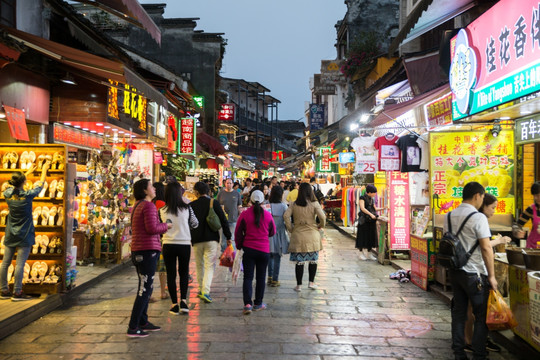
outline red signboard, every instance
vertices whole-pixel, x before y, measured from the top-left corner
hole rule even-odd
[[[163,157],[161,152],[154,152],[154,164],[162,164],[163,162]]]
[[[409,206],[409,186],[408,173],[402,173],[398,171],[387,172],[388,179],[387,182],[390,196],[389,203],[393,205],[390,208],[390,226],[389,233],[391,234],[390,243],[390,250],[408,250],[410,247],[410,239],[409,235],[410,227],[410,220],[409,215],[410,211]]]
[[[425,105],[426,118],[432,130],[436,126],[447,125],[452,123],[452,94],[448,93],[442,97],[431,102]]]
[[[61,143],[86,148],[90,148],[99,149],[103,143],[103,139],[99,136],[83,131],[82,131],[69,127],[56,123],[54,123],[53,137],[55,143]]]
[[[218,120],[223,121],[233,121],[235,117],[235,105],[233,104],[221,104],[221,109],[218,114]]]
[[[176,146],[178,138],[177,119],[171,113],[168,117],[168,150],[173,152],[176,151],[177,146]]]
[[[21,110],[16,108],[4,105],[4,107],[10,131],[12,137],[19,140],[29,141],[29,138],[26,123],[25,117],[25,113]]]
[[[194,155],[196,150],[196,127],[194,118],[183,118],[180,120],[180,124],[179,149],[179,154],[184,155]]]

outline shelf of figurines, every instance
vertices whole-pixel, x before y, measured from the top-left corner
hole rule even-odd
[[[63,261],[50,259],[34,260],[29,258],[25,265],[23,279],[23,291],[27,294],[51,294],[58,293],[61,289],[63,274]],[[16,262],[14,259],[9,267],[7,277],[10,290],[13,291],[13,284],[14,280],[13,275]]]

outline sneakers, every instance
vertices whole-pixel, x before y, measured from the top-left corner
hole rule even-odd
[[[492,341],[488,336],[486,343],[486,348],[488,351],[497,352],[501,352],[501,347],[492,342]]]
[[[263,310],[267,308],[267,305],[263,303],[259,304],[261,305],[254,305],[253,307],[253,311],[258,311]]]
[[[0,294],[0,299],[3,300],[7,300],[13,297],[13,295],[9,290],[7,291],[2,291]]]
[[[361,251],[359,255],[360,260],[365,261],[367,260],[367,258]]]
[[[278,281],[272,281],[270,285],[270,286],[274,287],[278,287],[280,286],[280,282]]]
[[[159,331],[161,330],[161,327],[155,325],[149,322],[147,324],[139,327],[140,330],[152,332]]]
[[[301,292],[301,285],[298,285],[293,289],[297,292]]]
[[[129,327],[127,331],[127,335],[128,337],[139,338],[148,337],[149,335],[148,333],[140,329],[129,329]]]
[[[175,304],[170,308],[169,313],[170,313],[174,315],[179,315],[180,311],[179,306],[178,304]]]
[[[243,313],[244,315],[248,315],[252,313],[252,305],[248,304],[246,305],[245,305],[243,309]]]
[[[31,300],[34,298],[30,296],[25,294],[21,291],[20,293],[14,293],[12,297],[11,298],[12,301],[24,301]]]
[[[368,259],[371,260],[377,260],[377,256],[376,258],[373,253],[370,252],[368,256]]]
[[[186,300],[181,300],[180,305],[180,311],[183,313],[189,313],[189,308],[187,304]]]
[[[308,288],[314,290],[318,289],[318,285],[314,284],[316,283],[310,282],[308,286]]]
[[[201,299],[206,303],[212,303],[213,301],[213,300],[209,294],[200,293],[196,296]]]

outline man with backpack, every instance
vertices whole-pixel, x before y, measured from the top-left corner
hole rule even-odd
[[[475,318],[474,331],[472,339],[473,359],[487,359],[486,342],[488,331],[486,322],[487,302],[490,288],[497,289],[497,282],[495,277],[493,252],[490,243],[491,234],[487,218],[477,211],[482,205],[485,192],[484,186],[476,182],[470,182],[463,187],[463,203],[445,216],[444,231],[453,234],[462,244],[464,249],[458,249],[466,252],[468,259],[462,262],[456,261],[459,267],[451,266],[450,273],[453,295],[451,308],[452,326],[452,348],[456,360],[466,359],[464,334],[468,303],[471,302]],[[456,250],[455,258],[463,254]],[[453,236],[445,233],[445,239]]]

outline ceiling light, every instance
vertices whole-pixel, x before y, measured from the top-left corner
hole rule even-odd
[[[62,124],[67,125],[68,125],[68,126],[72,124],[69,122],[65,122]]]
[[[362,114],[360,120],[361,123],[367,123],[369,119],[369,116],[371,115],[367,114]]]
[[[80,129],[81,127],[82,126],[76,125],[74,125],[74,127]]]
[[[60,79],[60,81],[66,84],[73,85],[77,85],[77,83],[73,77],[67,72],[65,76],[64,77]]]
[[[103,132],[99,132],[98,135],[104,135],[104,133]]]
[[[117,132],[119,130],[115,128],[111,130],[114,132]]]
[[[532,111],[524,110],[519,113],[522,115],[528,115],[532,113]]]
[[[118,131],[119,134],[124,134],[124,131]]]
[[[512,118],[508,116],[504,116],[506,117],[500,117],[500,120],[509,120]]]
[[[104,126],[105,129],[109,129],[112,127],[105,125],[107,126]]]
[[[360,124],[354,123],[353,122],[350,126],[350,130],[353,131],[357,129],[358,129],[359,125]]]
[[[143,142],[143,144],[147,142],[143,141],[145,140],[141,141],[142,144]]]
[[[135,135],[131,135],[132,139],[133,138],[137,137]]]
[[[93,130],[89,131],[92,133],[97,133],[97,131]]]
[[[501,125],[499,124],[499,120],[495,120],[492,128],[491,131],[493,137],[497,137],[502,129]]]
[[[82,130],[86,131],[90,130],[87,128],[82,128]]]
[[[100,127],[104,125],[101,123],[96,123],[96,126]]]

